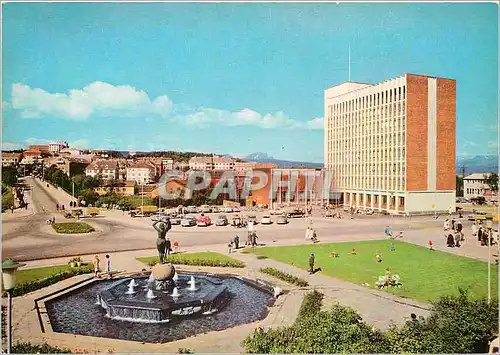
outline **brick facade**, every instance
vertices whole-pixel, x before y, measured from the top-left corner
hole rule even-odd
[[[455,142],[456,138],[456,81],[452,79],[437,78],[437,83],[437,190],[456,190],[456,146]]]

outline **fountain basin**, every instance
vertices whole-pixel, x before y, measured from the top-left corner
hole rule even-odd
[[[171,320],[162,322],[152,321],[130,321],[126,318],[117,317],[113,318],[106,316],[107,312],[100,304],[96,304],[96,296],[121,281],[117,279],[109,280],[98,280],[65,293],[44,302],[51,327],[53,332],[152,343],[163,343],[181,339],[213,331],[220,331],[243,324],[251,323],[265,318],[275,300],[272,293],[272,286],[229,275],[214,275],[202,273],[195,273],[197,287],[203,280],[207,280],[225,285],[230,296],[225,306],[216,311],[197,312],[187,316],[179,316],[173,314]],[[192,292],[185,289],[188,284],[179,288],[181,294],[188,295]],[[160,291],[153,291],[156,296],[168,295]],[[127,281],[123,281],[122,292],[127,290]],[[148,291],[138,292],[145,297]],[[136,295],[128,297],[132,300]],[[180,309],[174,313],[181,313]]]
[[[141,322],[168,322],[173,318],[197,314],[201,315],[214,313],[223,308],[230,297],[227,287],[220,282],[208,279],[200,279],[197,283],[196,291],[187,286],[192,284],[188,276],[179,276],[177,282],[169,288],[157,290],[153,288],[154,298],[147,298],[148,290],[139,287],[140,291],[130,294],[127,290],[129,279],[120,280],[98,293],[98,302],[106,311],[106,315],[110,318]],[[148,285],[148,280],[147,276],[133,279],[138,286]],[[174,288],[178,288],[178,294],[175,294]]]

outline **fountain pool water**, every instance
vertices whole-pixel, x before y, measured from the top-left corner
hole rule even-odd
[[[151,289],[150,288],[147,292],[146,298],[147,297],[149,299],[153,299],[157,297],[156,295],[155,297],[153,290]]]
[[[132,279],[129,284],[128,283],[129,288],[137,286],[137,284],[135,280],[136,279]]]
[[[134,289],[134,286],[130,284],[129,283],[128,290],[128,291],[124,293],[128,295],[132,295],[136,293]]]
[[[46,301],[45,304],[52,328],[55,332],[145,342],[168,342],[212,331],[217,331],[263,319],[268,314],[268,308],[274,301],[271,287],[265,289],[246,280],[234,277],[214,276],[195,274],[198,291],[182,292],[187,287],[190,276],[180,274],[177,285],[181,295],[176,299],[171,296],[172,290],[142,290],[143,284],[147,284],[148,277],[136,278],[139,288],[134,295],[126,295],[129,279],[99,280]],[[148,298],[152,293],[156,298]],[[99,301],[96,305],[96,294]]]
[[[180,292],[179,294],[178,289],[177,287],[174,287],[173,291],[171,295],[171,296],[176,298],[180,296]]]

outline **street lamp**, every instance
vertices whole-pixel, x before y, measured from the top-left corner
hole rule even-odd
[[[487,239],[488,247],[488,304],[490,304],[491,300],[491,249],[490,251],[491,243],[492,231],[493,217],[491,216],[486,216],[486,227],[488,230],[488,241]]]
[[[8,297],[7,313],[7,354],[10,354],[12,343],[12,300],[10,291],[14,288],[16,279],[16,272],[18,268],[24,266],[25,264],[16,263],[10,259],[8,259],[3,262],[2,267],[3,285]]]

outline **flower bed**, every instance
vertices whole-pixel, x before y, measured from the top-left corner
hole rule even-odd
[[[277,269],[269,267],[265,267],[267,268],[262,268],[261,267],[260,272],[270,275],[286,282],[296,285],[300,287],[305,287],[309,286],[308,282],[304,280],[290,274],[282,272]]]
[[[58,233],[65,234],[78,234],[94,232],[95,230],[93,227],[86,223],[80,222],[63,222],[59,223],[56,223],[52,224],[53,229]]]

